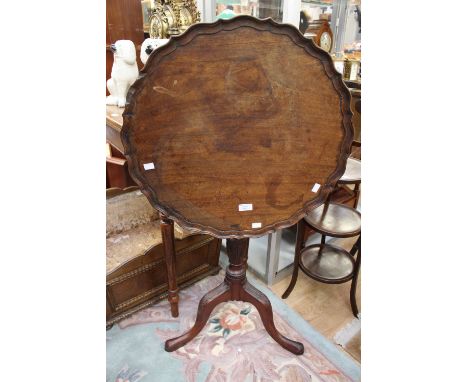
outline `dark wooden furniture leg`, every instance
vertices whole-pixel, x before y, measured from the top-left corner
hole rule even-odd
[[[222,283],[214,289],[209,292],[200,300],[198,308],[196,320],[194,326],[186,333],[178,337],[166,341],[165,345],[165,349],[168,353],[176,350],[190,341],[202,330],[208,320],[211,313],[216,306],[221,303],[229,300],[230,294],[229,285]]]
[[[261,292],[250,284],[251,283],[246,282],[242,291],[242,300],[250,303],[256,307],[259,313],[265,328],[272,338],[284,348],[289,351],[295,354],[300,355],[304,353],[304,348],[302,343],[294,341],[286,337],[279,333],[274,324],[271,304],[267,297]]]
[[[361,235],[359,235],[358,239],[353,246],[349,253],[354,257],[358,250],[360,251],[361,239]]]
[[[178,309],[178,304],[179,298],[178,294],[179,290],[177,285],[176,272],[176,258],[174,236],[174,222],[162,214],[160,214],[161,223],[160,223],[162,238],[164,249],[166,262],[168,286],[168,299],[170,303],[172,317],[178,317],[179,314]]]
[[[196,321],[193,327],[186,333],[178,337],[166,341],[165,350],[170,352],[176,350],[190,341],[202,330],[208,320],[211,313],[216,306],[220,303],[232,300],[239,300],[248,302],[255,306],[259,313],[266,330],[276,342],[289,351],[298,355],[303,354],[304,348],[302,344],[298,342],[290,340],[279,333],[274,325],[271,304],[266,296],[247,282],[246,277],[248,250],[249,238],[242,239],[227,239],[227,252],[230,264],[227,269],[224,282],[204,296],[199,304]]]
[[[297,281],[299,268],[299,263],[300,253],[303,248],[305,239],[305,222],[302,218],[298,223],[297,228],[296,241],[295,252],[294,263],[294,267],[292,277],[289,285],[286,291],[283,293],[282,298],[284,299],[288,297],[294,288]]]
[[[355,193],[355,199],[352,207],[356,209],[358,205],[360,194],[360,183],[356,183],[358,184],[355,184],[354,195]]]
[[[355,264],[354,274],[352,280],[350,292],[350,300],[353,313],[355,317],[358,317],[359,312],[356,301],[356,291],[359,273],[360,269],[361,253],[361,248],[360,244],[361,240],[361,235],[358,239],[349,253],[353,256],[357,253]]]
[[[319,251],[319,255],[321,255],[323,251],[324,247],[324,246],[326,243],[326,236],[327,235],[323,234],[321,236],[321,243]]]

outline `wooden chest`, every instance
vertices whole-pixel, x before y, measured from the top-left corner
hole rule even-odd
[[[145,197],[138,191],[133,189],[129,192],[116,192],[111,189],[108,193],[107,203],[106,294],[106,321],[108,327],[119,320],[166,297],[168,288],[164,251],[159,226],[159,221],[157,213],[149,204]],[[177,282],[181,289],[209,275],[216,274],[219,270],[220,240],[208,235],[195,234],[183,230],[176,225],[175,235]]]

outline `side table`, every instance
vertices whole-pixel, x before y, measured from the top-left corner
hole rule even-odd
[[[360,251],[361,233],[361,214],[356,210],[346,205],[330,203],[326,203],[315,209],[298,223],[294,269],[290,284],[282,296],[283,299],[287,298],[293,290],[297,280],[299,267],[307,276],[321,282],[331,284],[340,284],[353,279],[350,292],[350,302],[354,316],[358,316],[358,310],[355,296],[357,281],[359,275],[361,250]],[[359,236],[350,252],[340,247],[325,242],[326,236],[341,238]],[[306,224],[322,235],[321,243],[304,247]],[[356,260],[353,258],[357,254]]]

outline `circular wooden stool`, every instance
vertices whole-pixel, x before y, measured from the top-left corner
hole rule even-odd
[[[325,203],[314,210],[298,223],[298,227],[293,275],[290,284],[281,298],[287,298],[296,284],[299,268],[308,276],[318,281],[330,284],[339,284],[352,280],[350,295],[350,300],[353,313],[356,317],[359,312],[357,307],[355,295],[360,266],[360,245],[361,223],[361,214],[355,209],[345,205],[332,203]],[[337,246],[325,242],[327,236],[342,238],[352,237],[360,235],[357,241],[349,252]],[[321,243],[304,247],[306,225],[322,235]],[[357,253],[356,260],[354,257]]]

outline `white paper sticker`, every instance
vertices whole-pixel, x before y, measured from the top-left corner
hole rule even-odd
[[[137,197],[138,196],[142,195],[142,193],[139,189],[136,193]]]
[[[143,164],[145,170],[150,170],[155,169],[154,163],[152,162],[148,163]]]
[[[319,189],[321,185],[317,183],[315,183],[311,190],[312,192],[316,193]]]
[[[120,115],[116,113],[112,113],[111,116],[113,117],[117,117]]]
[[[252,228],[260,228],[262,227],[262,223],[258,222],[254,223],[252,223]]]
[[[253,210],[253,205],[251,204],[239,204],[238,208],[240,212],[241,211],[248,211]]]

